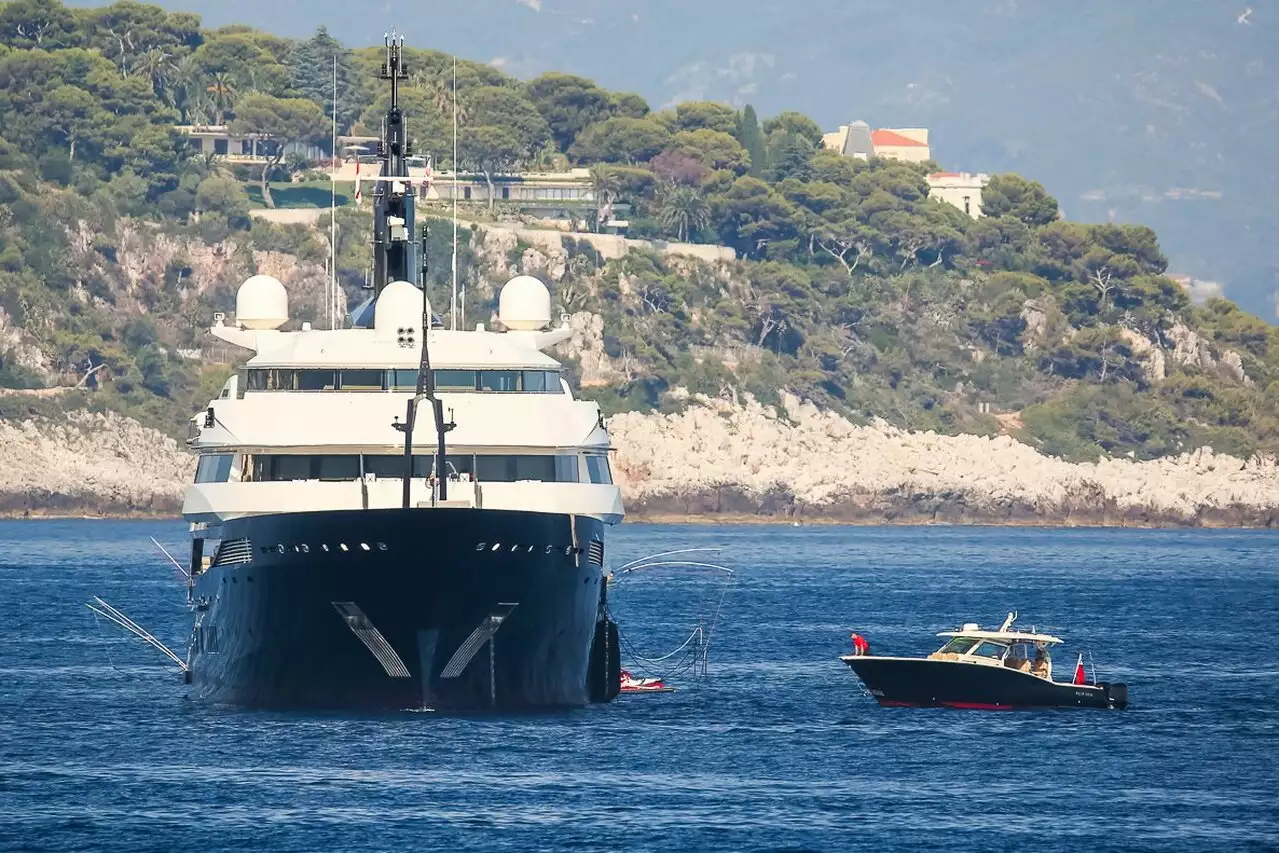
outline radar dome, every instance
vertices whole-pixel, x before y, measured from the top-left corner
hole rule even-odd
[[[236,323],[245,329],[262,330],[277,329],[289,320],[287,292],[279,280],[271,276],[258,274],[247,278],[237,291],[236,306]]]
[[[508,330],[523,331],[545,329],[551,323],[550,302],[550,295],[546,286],[536,277],[521,275],[511,279],[502,287],[499,298],[499,320]]]
[[[423,291],[407,281],[400,280],[389,283],[378,296],[374,309],[374,329],[378,339],[394,339],[405,338],[404,344],[409,345],[406,338],[411,336],[416,341],[421,329],[424,310],[429,310]]]

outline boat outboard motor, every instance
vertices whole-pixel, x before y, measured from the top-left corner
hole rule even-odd
[[[1128,704],[1128,689],[1126,683],[1120,683],[1100,682],[1098,685],[1104,689],[1108,700],[1112,707],[1118,709],[1126,709]]]

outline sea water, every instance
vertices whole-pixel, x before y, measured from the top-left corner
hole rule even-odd
[[[854,850],[1271,850],[1279,843],[1279,539],[1275,532],[623,525],[610,539],[608,561],[614,567],[656,551],[720,547],[658,560],[722,564],[733,571],[666,565],[620,575],[610,592],[632,671],[668,676],[675,693],[621,697],[608,706],[525,715],[353,714],[249,711],[195,704],[163,656],[95,617],[84,605],[96,593],[183,653],[190,624],[182,585],[148,536],[183,554],[183,527],[176,522],[30,521],[0,523],[0,849],[7,850]],[[934,633],[970,620],[995,627],[1013,609],[1020,625],[1060,634],[1068,643],[1055,659],[1058,678],[1068,677],[1079,651],[1099,678],[1129,683],[1129,711],[986,712],[879,708],[840,661],[854,629],[879,653],[924,654],[939,645]],[[665,659],[699,628],[708,645],[704,678],[686,650]]]

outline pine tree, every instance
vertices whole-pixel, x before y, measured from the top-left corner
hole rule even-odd
[[[347,131],[359,116],[361,109],[361,90],[352,72],[350,54],[322,25],[311,39],[297,43],[290,55],[289,66],[295,86],[301,95],[321,105],[326,116],[333,117],[333,58],[337,56],[337,121],[339,133]]]
[[[737,140],[750,155],[751,160],[750,175],[756,177],[760,177],[768,172],[768,158],[766,142],[760,129],[756,113],[752,105],[747,105],[740,116],[736,136]]]

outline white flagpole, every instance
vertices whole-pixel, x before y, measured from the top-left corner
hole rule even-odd
[[[457,57],[453,56],[453,85],[452,90],[453,112],[453,173],[452,206],[453,221],[451,270],[452,292],[452,327],[455,331],[458,327],[459,309],[457,257],[458,233],[457,208],[458,181],[459,171],[458,165],[457,132],[458,126]],[[464,305],[462,309],[461,326],[465,327]]]
[[[338,157],[336,148],[337,134],[337,122],[336,118],[337,100],[337,57],[335,52],[332,58],[332,115],[331,172],[330,243],[331,254],[330,261],[330,285],[328,303],[329,329],[336,328],[337,311],[338,307],[336,268],[336,176]]]

